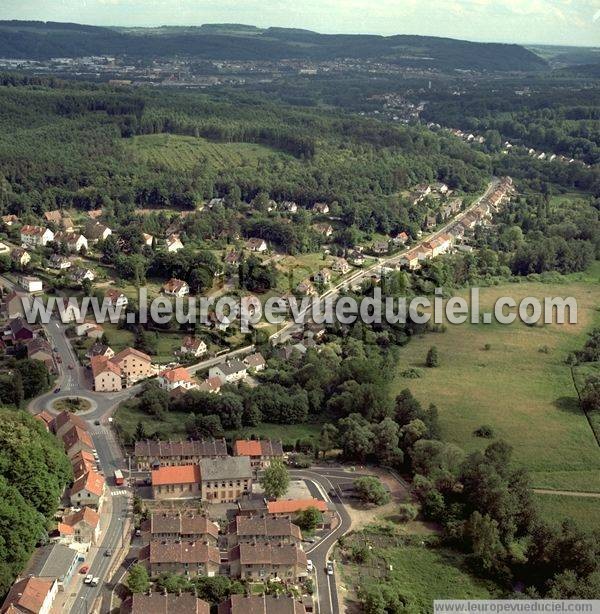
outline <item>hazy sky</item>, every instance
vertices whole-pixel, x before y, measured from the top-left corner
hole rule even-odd
[[[200,25],[204,23],[229,22],[252,24],[263,27],[274,26],[307,28],[326,33],[422,34],[455,37],[473,40],[531,43],[551,43],[573,45],[600,45],[600,0],[103,0],[0,0],[0,18],[69,21],[97,25],[153,26],[160,25]]]

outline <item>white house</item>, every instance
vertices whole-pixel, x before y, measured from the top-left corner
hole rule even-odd
[[[258,238],[251,238],[246,242],[246,246],[248,250],[259,253],[262,253],[268,250],[268,246],[266,242],[262,239]]]
[[[206,353],[208,349],[206,344],[203,340],[189,336],[183,339],[182,344],[180,350],[181,354],[188,354],[193,356],[198,357]]]
[[[215,377],[219,378],[222,382],[232,384],[244,380],[247,376],[247,366],[239,360],[235,359],[212,367],[209,371],[209,378]]]
[[[46,244],[54,239],[54,234],[50,229],[38,226],[26,225],[21,228],[20,235],[21,243],[29,247],[45,246]]]
[[[128,298],[120,291],[115,289],[111,289],[105,293],[105,297],[109,305],[112,305],[116,307],[125,307],[128,303]]]
[[[66,245],[68,250],[72,252],[79,252],[83,247],[86,251],[88,248],[88,241],[86,237],[78,233],[68,232],[58,232],[53,239],[57,242]]]
[[[171,391],[177,388],[182,388],[186,390],[189,390],[198,386],[192,379],[187,369],[181,367],[163,371],[158,375],[158,383],[160,387],[168,391]]]
[[[163,285],[163,291],[166,295],[178,297],[182,297],[188,295],[190,291],[189,285],[184,281],[175,278],[171,278],[170,280]]]
[[[18,278],[19,285],[27,291],[27,292],[32,293],[43,292],[43,283],[39,278],[31,276],[22,276]]]
[[[168,252],[173,253],[178,251],[184,248],[184,246],[180,239],[179,235],[173,234],[166,238],[166,248]]]

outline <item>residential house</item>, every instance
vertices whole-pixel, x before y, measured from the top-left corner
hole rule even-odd
[[[259,580],[264,581],[276,578],[282,581],[297,582],[307,577],[307,556],[300,546],[293,544],[279,544],[263,543],[259,544],[241,543],[229,551],[230,576],[248,580]]]
[[[1,217],[2,223],[9,227],[13,225],[19,221],[18,217],[16,215],[10,214],[9,215],[5,215]]]
[[[161,541],[152,541],[144,550],[142,561],[147,563],[150,574],[154,576],[163,573],[172,573],[188,577],[203,576],[211,577],[218,574],[221,558],[219,549],[202,541],[172,540],[163,540]]]
[[[389,252],[389,243],[386,241],[378,241],[374,243],[373,243],[371,247],[371,250],[373,253],[381,255],[386,254]]]
[[[98,324],[92,323],[84,323],[88,325],[83,328],[78,328],[79,330],[83,330],[83,334],[88,338],[93,339],[97,341],[103,338],[104,334],[104,330],[102,326]]]
[[[121,370],[122,375],[126,381],[126,385],[129,385],[152,376],[156,374],[156,370],[152,364],[152,360],[150,356],[140,351],[133,348],[126,348],[109,360]]]
[[[48,267],[57,270],[64,270],[68,269],[72,266],[72,262],[70,261],[68,257],[58,254],[52,254],[48,261]]]
[[[122,308],[128,305],[128,299],[121,291],[114,289],[109,289],[105,294],[105,299],[109,305]]]
[[[62,544],[55,543],[38,548],[34,553],[27,571],[32,576],[47,580],[54,580],[57,582],[59,591],[64,590],[77,570],[79,563],[79,553],[74,549]]]
[[[79,426],[74,425],[61,437],[67,454],[70,458],[79,452],[83,451],[91,453],[94,449],[94,444],[87,430]]]
[[[262,355],[262,354],[257,352],[245,357],[243,361],[250,371],[255,373],[261,371],[265,370],[267,365],[266,361]]]
[[[283,201],[281,204],[281,209],[290,213],[295,213],[298,211],[298,207],[296,203],[292,201]]]
[[[144,244],[145,246],[152,247],[154,241],[154,237],[150,234],[144,233],[142,233]]]
[[[87,213],[88,217],[93,220],[97,220],[101,218],[103,214],[103,210],[101,208],[99,209],[89,210]]]
[[[82,509],[62,518],[61,524],[66,528],[68,527],[72,532],[72,539],[77,543],[95,544],[100,534],[100,517],[97,511],[85,505]],[[66,533],[69,534],[68,528]]]
[[[426,250],[430,252],[431,257],[436,257],[440,255],[449,251],[452,245],[452,236],[445,234],[439,236],[429,240],[428,242],[423,243],[422,247]]]
[[[201,499],[210,503],[229,503],[234,502],[244,495],[252,492],[253,471],[248,457],[228,457],[220,459],[202,458],[199,462],[199,466],[201,482]]]
[[[166,295],[178,297],[183,297],[189,294],[190,288],[187,282],[175,278],[171,278],[170,280],[163,285],[163,291]]]
[[[13,290],[3,298],[2,305],[2,314],[9,319],[24,315],[23,304],[22,299],[27,296],[25,293]]]
[[[331,237],[334,232],[333,225],[325,223],[321,223],[312,225],[313,229],[320,234],[326,237]]]
[[[210,614],[210,604],[198,598],[190,593],[165,593],[156,592],[152,593],[135,593],[123,602],[120,610],[120,614]]]
[[[47,222],[53,223],[60,226],[62,219],[62,212],[59,210],[44,212],[44,217]]]
[[[199,498],[201,493],[200,486],[200,469],[198,465],[194,464],[189,465],[169,466],[162,466],[152,470],[151,475],[151,481],[153,498],[157,500],[186,499]]]
[[[233,445],[233,452],[234,456],[245,456],[249,457],[252,468],[258,468],[262,469],[270,466],[272,460],[283,460],[283,450],[281,441],[263,440],[236,440]]]
[[[184,248],[184,246],[180,239],[180,236],[177,234],[170,234],[166,239],[166,248],[169,253],[174,253]]]
[[[22,267],[26,266],[31,260],[31,256],[25,249],[21,247],[16,247],[18,248],[13,249],[11,253],[11,258],[12,262],[16,264],[17,266]]]
[[[0,256],[6,255],[10,253],[11,250],[10,249],[6,244],[0,242]]]
[[[228,548],[230,549],[242,543],[301,544],[302,536],[300,528],[292,522],[290,517],[276,517],[262,514],[247,516],[238,514],[229,525],[227,531],[227,540]]]
[[[190,355],[197,358],[201,356],[206,353],[208,349],[206,343],[201,339],[190,336],[188,336],[183,339],[180,349],[180,354]]]
[[[168,391],[172,391],[178,388],[189,390],[197,387],[197,384],[192,379],[188,370],[182,367],[178,367],[161,372],[158,377],[158,383],[160,387]]]
[[[97,510],[101,507],[105,493],[105,480],[100,474],[94,471],[90,471],[82,476],[74,482],[70,490],[70,502],[73,507],[89,506]]]
[[[225,254],[224,259],[225,263],[231,266],[238,266],[241,261],[241,254],[234,250],[230,250]]]
[[[147,523],[147,529],[150,540],[172,540],[201,541],[214,547],[218,545],[219,526],[203,515],[193,511],[153,511]]]
[[[209,371],[209,377],[217,377],[224,383],[232,384],[245,379],[247,375],[247,366],[238,359],[233,359],[233,360],[225,362],[210,368]]]
[[[69,251],[77,253],[82,249],[88,250],[88,240],[84,235],[73,232],[57,232],[54,238],[55,242],[65,245]]]
[[[226,204],[225,198],[212,198],[208,203],[208,208],[212,209],[213,207],[218,206],[225,206]]]
[[[100,392],[114,392],[122,390],[123,386],[121,369],[111,361],[110,357],[102,355],[98,355],[90,357],[90,362],[95,391]]]
[[[100,241],[104,241],[112,234],[112,230],[108,227],[96,221],[91,221],[86,224],[84,231],[85,236],[88,244],[94,244]]]
[[[95,458],[91,452],[81,450],[70,459],[73,470],[74,480],[78,479],[87,473],[95,470],[96,464]]]
[[[438,183],[434,185],[434,190],[439,193],[443,195],[445,195],[449,194],[450,190],[450,188],[444,183]]]
[[[314,279],[315,282],[320,284],[327,285],[331,282],[332,274],[330,270],[326,268],[322,268],[319,272],[315,274]]]
[[[44,410],[34,416],[34,418],[43,424],[45,428],[48,432],[52,432],[53,423],[54,421],[54,417],[46,411]]]
[[[27,355],[28,359],[42,361],[50,371],[54,371],[54,362],[52,348],[50,344],[44,339],[40,338],[36,338],[27,343]]]
[[[409,251],[405,254],[401,256],[400,260],[400,264],[412,270],[417,269],[420,265],[421,260],[419,256],[419,251],[416,249]]]
[[[355,250],[348,255],[349,262],[355,266],[361,266],[365,264],[366,259],[363,253]]]
[[[0,614],[50,614],[55,599],[58,592],[58,581],[52,578],[42,578],[31,576],[18,580],[13,584],[0,608]]]
[[[39,278],[32,276],[23,275],[19,277],[18,276],[17,280],[20,286],[29,293],[38,293],[43,291],[43,282]]]
[[[246,248],[250,251],[258,253],[262,253],[268,251],[268,246],[265,240],[258,238],[250,238],[246,243]]]
[[[312,208],[312,211],[318,214],[322,214],[324,215],[329,213],[330,212],[330,208],[328,204],[326,203],[315,203]]]
[[[112,358],[115,354],[113,350],[109,346],[97,341],[90,347],[86,354],[86,358],[90,359],[96,356],[104,357],[104,358],[108,359]]]
[[[17,317],[10,320],[8,324],[8,329],[10,337],[13,342],[26,342],[35,338],[36,337],[36,333],[33,327],[26,322],[22,317]]]
[[[63,411],[57,415],[54,421],[54,433],[58,438],[62,438],[73,426],[77,426],[83,430],[87,430],[87,423],[79,416],[67,411]]]
[[[394,245],[399,246],[405,245],[409,240],[409,235],[405,232],[399,232],[392,240],[394,244]]]
[[[338,258],[333,262],[331,267],[334,272],[339,273],[343,275],[349,272],[351,268],[350,264],[343,258]]]
[[[134,452],[138,471],[146,471],[163,466],[174,466],[198,464],[201,458],[211,458],[218,459],[227,458],[228,454],[226,443],[224,439],[208,439],[204,440],[169,442],[151,440],[141,441],[136,441]]]
[[[24,225],[20,231],[20,237],[21,243],[25,246],[33,248],[44,246],[54,239],[54,233],[48,228],[31,225]]]
[[[291,597],[286,597],[279,595],[250,595],[232,594],[229,598],[218,606],[218,614],[306,614],[306,610],[303,603]]]
[[[220,392],[222,385],[221,379],[217,377],[210,377],[200,383],[198,387],[199,391],[205,392],[213,394],[217,394]]]
[[[81,284],[85,279],[91,282],[94,281],[96,275],[95,275],[94,271],[88,268],[78,267],[71,269],[69,274],[69,278],[77,283]]]

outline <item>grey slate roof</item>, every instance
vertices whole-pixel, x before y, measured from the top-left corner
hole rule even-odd
[[[206,458],[200,459],[199,463],[201,476],[201,481],[211,480],[234,479],[245,479],[253,476],[249,457],[243,456],[238,457],[230,457],[219,459],[210,459]]]

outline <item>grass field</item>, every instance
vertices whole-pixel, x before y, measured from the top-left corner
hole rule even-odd
[[[344,563],[342,569],[344,583],[350,590],[373,584],[391,583],[406,598],[409,604],[407,611],[428,614],[432,611],[432,603],[434,599],[491,599],[498,596],[498,590],[493,584],[484,582],[470,575],[465,568],[463,555],[446,549],[411,545],[390,545],[389,547],[373,546],[370,560],[359,566],[352,563]],[[354,596],[350,592],[349,599]]]
[[[556,525],[560,525],[566,517],[573,520],[581,529],[591,531],[600,529],[600,499],[588,497],[577,497],[552,494],[534,494],[534,499],[537,506],[543,519],[552,524]]]
[[[510,325],[450,325],[446,333],[426,335],[412,340],[402,351],[393,385],[393,393],[408,387],[424,405],[434,403],[438,405],[444,438],[470,451],[484,447],[490,441],[475,438],[472,431],[484,424],[492,426],[497,438],[502,438],[513,446],[515,460],[530,469],[534,487],[600,492],[600,451],[587,420],[580,408],[570,369],[564,362],[568,353],[583,346],[587,331],[600,322],[600,314],[597,308],[600,303],[600,266],[597,262],[587,273],[569,278],[562,285],[531,282],[481,289],[482,310],[502,295],[517,299],[529,296],[574,296],[578,302],[578,323],[574,325],[552,325],[529,327],[521,323]],[[440,368],[428,369],[423,366],[428,349],[435,344],[439,348]],[[421,379],[407,379],[399,375],[409,367],[420,368]]]
[[[265,146],[248,143],[216,143],[200,138],[167,134],[137,136],[128,140],[125,146],[131,153],[136,161],[152,166],[159,166],[173,171],[192,170],[196,165],[208,162],[217,169],[222,169],[234,166],[247,166],[256,167],[260,160],[273,155],[282,156],[292,158],[282,153]]]

